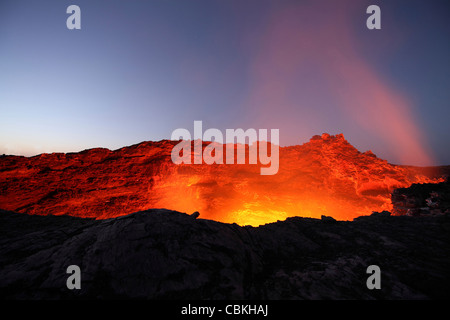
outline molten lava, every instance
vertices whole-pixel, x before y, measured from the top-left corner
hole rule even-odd
[[[390,194],[396,188],[409,186],[413,183],[443,182],[438,172],[426,171],[420,168],[393,165],[377,157],[369,151],[362,153],[348,143],[342,135],[331,136],[323,133],[303,145],[280,148],[279,172],[273,176],[260,175],[260,164],[211,165],[203,164],[172,164],[171,151],[178,141],[145,142],[113,151],[98,148],[75,153],[44,154],[33,157],[8,156],[0,158],[0,208],[30,214],[49,215],[69,215],[102,219],[115,217],[151,208],[165,208],[190,213],[199,210],[202,218],[243,225],[259,225],[296,216],[319,218],[323,214],[339,220],[350,220],[358,216],[370,214],[374,211],[392,210]],[[203,148],[210,143],[204,141]]]

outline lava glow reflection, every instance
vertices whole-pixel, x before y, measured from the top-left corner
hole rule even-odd
[[[358,216],[370,214],[374,211],[391,210],[390,194],[395,188],[408,186],[414,183],[441,181],[431,179],[408,168],[392,165],[378,158],[371,152],[361,153],[348,143],[342,135],[332,136],[326,135],[313,137],[310,142],[300,146],[280,148],[280,169],[276,175],[264,176],[259,175],[259,165],[187,165],[183,164],[173,167],[169,174],[152,190],[157,200],[153,207],[161,207],[189,213],[199,210],[201,218],[216,220],[222,222],[256,226],[296,216],[319,218],[323,215],[331,216],[338,220],[350,220]]]
[[[165,208],[187,213],[200,212],[200,218],[242,225],[256,226],[295,216],[318,218],[322,215],[331,216],[338,220],[351,220],[356,217],[392,208],[390,194],[396,188],[409,186],[414,183],[442,182],[438,175],[420,168],[393,165],[369,152],[359,152],[341,135],[334,136],[323,134],[302,145],[279,148],[279,171],[273,175],[260,175],[261,164],[173,164],[170,154],[177,141],[147,142],[113,151],[98,148],[71,154],[45,154],[30,158],[20,157],[3,157],[0,163],[0,208],[29,214],[48,215],[68,215],[101,219],[117,217],[152,208]],[[203,142],[203,148],[209,143]]]

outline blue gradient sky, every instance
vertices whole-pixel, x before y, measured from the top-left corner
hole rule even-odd
[[[320,133],[342,134],[361,151],[369,150],[393,163],[424,165],[450,164],[449,132],[450,106],[450,2],[405,0],[389,1],[346,1],[182,0],[104,0],[43,1],[1,0],[0,5],[0,153],[30,155],[46,152],[72,152],[94,147],[118,148],[148,140],[168,139],[176,128],[193,129],[193,120],[203,120],[203,128],[279,128],[281,145],[301,144]],[[381,6],[382,30],[368,30],[365,25],[367,17],[365,10],[370,3]],[[66,8],[72,4],[80,5],[82,15],[81,30],[68,30]]]

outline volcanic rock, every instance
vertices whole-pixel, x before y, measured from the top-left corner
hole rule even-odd
[[[393,165],[369,152],[360,153],[341,135],[322,134],[302,145],[280,148],[280,161],[278,173],[272,176],[260,176],[261,164],[209,165],[205,164],[175,165],[171,160],[171,150],[179,141],[144,142],[112,151],[101,147],[74,153],[43,154],[32,157],[6,156],[0,158],[0,208],[17,212],[42,215],[65,215],[101,219],[111,218],[153,208],[164,208],[184,212],[201,212],[203,218],[229,223],[254,226],[295,216],[319,218],[324,215],[340,220],[347,220],[376,211],[392,210],[391,193],[395,188],[408,187],[414,183],[433,183],[443,181],[441,172],[432,168],[418,168]],[[210,143],[203,142],[203,148]]]
[[[425,217],[395,216],[375,214],[348,221],[325,223],[318,219],[296,217],[258,227],[245,227],[192,217],[188,214],[160,209],[153,209],[115,218],[99,220],[66,216],[42,216],[0,211],[0,298],[5,299],[443,299],[449,297],[449,282],[450,258],[448,254],[450,222],[447,216]],[[378,265],[381,271],[381,289],[368,290],[366,268],[371,265]],[[78,265],[81,271],[81,289],[69,290],[65,283],[69,276],[66,272],[69,265]]]
[[[321,218],[321,220],[325,222],[332,223],[336,221],[333,217],[322,215]]]
[[[436,184],[414,184],[407,188],[399,188],[393,191],[391,198],[393,205],[393,213],[398,215],[425,216],[450,214],[450,179],[444,182]]]

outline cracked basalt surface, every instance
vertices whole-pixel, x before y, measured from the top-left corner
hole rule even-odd
[[[450,258],[448,253],[450,224],[448,216],[426,217],[391,216],[387,213],[376,213],[349,221],[293,217],[286,220],[255,227],[226,224],[178,212],[161,209],[153,209],[115,218],[100,220],[62,216],[40,216],[0,211],[0,298],[5,299],[441,299],[449,297],[449,282]],[[81,268],[81,290],[70,290],[66,288],[67,267],[74,264]],[[381,290],[368,290],[366,268],[373,263],[381,268]]]

